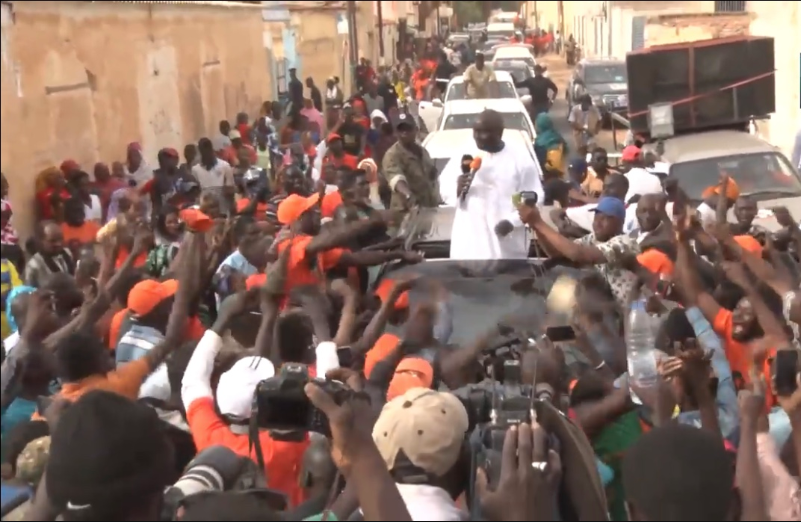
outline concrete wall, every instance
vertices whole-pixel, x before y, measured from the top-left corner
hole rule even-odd
[[[10,183],[11,198],[15,206],[15,224],[23,236],[32,232],[34,179],[37,172],[69,157],[77,160],[90,172],[93,162],[123,160],[127,142],[141,141],[147,159],[154,163],[157,149],[166,146],[179,148],[204,136],[212,135],[220,119],[233,117],[238,110],[255,114],[271,90],[264,41],[264,26],[259,8],[96,2],[14,2],[12,15],[4,11],[2,33],[2,119],[1,134],[2,169]]]
[[[661,15],[648,17],[645,28],[645,47],[681,43],[749,34],[752,15],[745,13],[737,13],[735,14],[701,14],[679,15]]]
[[[340,10],[310,10],[305,9],[292,12],[292,24],[297,36],[296,48],[301,66],[298,72],[299,78],[312,77],[320,88],[323,88],[328,77],[337,76],[344,82],[343,87],[347,93],[350,87],[349,60],[347,43],[348,35],[339,35],[337,31],[337,24],[340,16],[345,14]]]
[[[759,123],[759,130],[761,135],[775,145],[780,147],[789,156],[791,154],[795,135],[801,127],[801,114],[799,94],[799,80],[801,73],[799,66],[799,52],[801,52],[801,7],[798,1],[781,1],[777,2],[748,2],[747,7],[749,12],[754,13],[749,32],[753,35],[770,36],[774,38],[774,46],[776,77],[776,113],[772,115],[769,123]]]

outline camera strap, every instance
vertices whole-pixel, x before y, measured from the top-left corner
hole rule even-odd
[[[479,461],[484,452],[481,437],[481,430],[480,426],[476,426],[471,433],[468,439],[468,443],[470,451],[470,472],[468,482],[466,501],[470,512],[470,520],[481,520],[480,499],[476,490],[476,472],[484,463]]]
[[[257,463],[261,471],[266,474],[267,472],[259,436],[258,415],[258,405],[255,399],[248,427],[248,435],[249,443],[248,454],[251,455],[255,454]]]

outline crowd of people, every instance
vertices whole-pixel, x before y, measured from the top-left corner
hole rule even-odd
[[[430,155],[418,144],[416,118],[404,109],[408,87],[437,69],[427,55],[419,63],[375,71],[366,59],[358,67],[356,93],[345,97],[339,78],[328,78],[324,89],[290,71],[287,103],[266,102],[255,120],[243,112],[182,152],[163,147],[151,168],[137,142],[127,146],[125,162],[96,163],[91,175],[72,159],[44,171],[36,179],[37,232],[21,245],[7,194],[15,189],[2,178],[2,520],[801,520],[801,396],[797,345],[801,311],[801,226],[786,209],[775,209],[778,233],[753,226],[758,207],[728,175],[709,188],[697,209],[677,185],[653,173],[657,158],[632,144],[614,169],[604,149],[571,151],[544,110],[536,118],[535,156],[504,137],[503,119],[493,110],[482,113],[474,130],[475,145],[458,151],[439,179]],[[536,260],[538,279],[550,282],[552,267],[567,263],[584,269],[572,285],[554,284],[570,304],[550,317],[534,317],[529,309],[488,325],[487,332],[463,346],[455,344],[452,296],[442,282],[414,272],[429,262],[394,237],[411,208],[455,206],[450,260],[526,260],[532,238],[545,260]],[[643,300],[653,321],[655,382],[628,378],[628,316],[632,301]],[[519,385],[491,415],[475,405],[480,390],[495,389],[497,376],[481,365],[490,352],[519,373]],[[523,344],[498,355],[499,340],[524,334]],[[561,340],[543,335],[544,326],[561,326],[572,333]]]

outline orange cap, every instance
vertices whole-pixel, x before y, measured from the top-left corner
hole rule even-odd
[[[654,249],[650,249],[637,256],[637,261],[652,273],[661,275],[672,276],[674,269],[674,264],[668,256],[659,250]]]
[[[342,139],[340,135],[338,133],[332,132],[327,136],[326,143],[329,144],[333,141]]]
[[[163,282],[159,282],[155,280],[149,279],[137,283],[131,290],[128,296],[128,307],[131,311],[139,316],[144,316],[150,312],[163,301],[173,296],[176,292],[178,288],[178,282],[174,279],[167,280]]]
[[[277,217],[280,223],[286,225],[290,225],[296,221],[307,211],[316,205],[320,199],[319,193],[315,193],[308,197],[305,197],[295,194],[290,195],[279,204],[277,213]]]
[[[214,223],[210,217],[198,209],[188,208],[180,211],[179,216],[189,229],[198,232],[207,232],[213,227]]]
[[[732,200],[736,200],[740,194],[740,190],[738,185],[735,180],[729,178],[726,189],[726,198]],[[703,199],[709,198],[710,196],[715,195],[720,193],[720,185],[715,185],[707,188],[703,191],[702,196]]]
[[[60,164],[60,169],[64,175],[66,175],[76,171],[80,170],[80,167],[76,160],[71,159],[67,159]]]
[[[375,295],[383,302],[386,302],[390,294],[396,283],[396,282],[390,279],[384,279],[379,284],[375,291]],[[403,291],[396,301],[394,307],[399,310],[408,308],[409,304],[409,300],[408,291]]]
[[[389,385],[387,393],[387,400],[389,401],[396,397],[401,396],[409,390],[415,388],[430,388],[433,383],[434,373],[433,366],[425,359],[414,357],[407,357],[402,360],[396,368],[395,373]]]
[[[621,154],[621,161],[628,162],[632,162],[636,161],[639,156],[641,152],[641,149],[635,145],[629,145],[624,148]]]
[[[763,248],[757,239],[750,235],[739,235],[734,237],[734,240],[739,244],[741,248],[759,257],[762,257]]]
[[[480,157],[476,157],[471,161],[470,165],[470,169],[473,170],[477,170],[481,167],[482,161]]]

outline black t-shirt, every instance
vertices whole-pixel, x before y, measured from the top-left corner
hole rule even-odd
[[[360,156],[362,139],[365,134],[365,130],[363,126],[355,122],[346,122],[341,125],[338,130],[338,134],[342,137],[343,143],[343,147],[346,153],[356,156]]]

